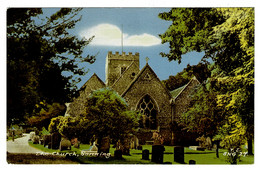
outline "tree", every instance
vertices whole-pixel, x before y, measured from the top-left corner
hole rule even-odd
[[[33,127],[37,127],[38,129],[42,129],[44,126],[44,128],[48,128],[49,125],[52,118],[55,117],[60,116],[65,114],[65,111],[66,109],[64,105],[60,105],[59,103],[54,103],[51,105],[41,102],[41,103],[36,105],[36,109],[33,111],[37,113],[34,114],[34,116],[28,117],[28,123]]]
[[[98,145],[100,145],[103,138],[108,136],[114,141],[122,140],[128,137],[128,135],[133,134],[138,126],[139,117],[136,112],[128,110],[127,105],[124,99],[119,96],[116,92],[108,88],[104,88],[93,92],[87,100],[86,105],[86,112],[78,117],[61,117],[53,118],[49,126],[49,131],[52,132],[58,131],[62,135],[70,139],[76,137],[83,142],[89,142],[91,138],[95,135],[98,140]]]
[[[194,76],[201,82],[205,81],[209,77],[210,77],[211,71],[209,68],[210,65],[206,63],[199,63],[198,65],[190,66],[188,63],[187,67],[183,69],[183,71],[178,73],[174,76],[169,76],[169,79],[165,80],[162,81],[162,82],[166,87],[168,89],[171,91],[182,86],[187,84]]]
[[[41,18],[42,9],[38,8],[11,8],[7,10],[7,98],[7,118],[9,123],[14,117],[20,121],[24,121],[24,116],[26,113],[31,114],[35,108],[35,105],[43,101],[50,104],[56,102],[61,103],[70,100],[71,95],[75,93],[76,88],[75,83],[80,81],[80,77],[74,75],[83,75],[88,72],[82,68],[78,67],[77,63],[84,62],[93,63],[95,60],[95,56],[89,56],[83,57],[81,55],[85,46],[89,44],[93,37],[89,39],[79,39],[75,36],[69,34],[69,32],[81,18],[78,14],[81,9],[64,8],[60,9],[49,17]],[[63,71],[72,72],[71,76],[65,77],[61,75]]]
[[[189,110],[181,116],[181,118],[178,122],[189,132],[194,132],[200,135],[201,136],[209,137],[211,138],[217,134],[218,130],[218,129],[222,124],[224,117],[223,113],[217,106],[216,100],[216,96],[217,94],[212,91],[208,90],[204,83],[200,86],[199,86],[197,91],[193,93],[191,104],[190,102]]]
[[[109,136],[111,139],[116,141],[121,139],[121,142],[125,138],[130,134],[134,133],[136,128],[138,128],[138,117],[137,113],[133,111],[128,111],[127,104],[124,99],[119,96],[116,92],[108,88],[104,88],[106,89],[101,89],[93,92],[87,101],[86,106],[86,114],[82,116],[84,116],[87,122],[89,128],[88,133],[96,136],[99,146],[103,137]]]
[[[187,9],[183,8],[179,9],[174,8],[167,12],[158,15],[162,19],[172,21],[172,24],[165,33],[160,35],[163,43],[169,42],[170,46],[170,50],[168,54],[164,53],[160,53],[164,57],[168,57],[169,60],[177,60],[181,63],[181,55],[193,51],[204,51],[205,55],[204,58],[211,58],[214,63],[214,68],[211,76],[208,80],[211,84],[212,88],[218,91],[216,98],[217,107],[221,108],[227,116],[224,122],[227,122],[229,117],[236,113],[241,119],[241,121],[246,128],[248,144],[251,146],[254,133],[254,8],[209,8]],[[250,153],[252,152],[252,148],[248,147]]]

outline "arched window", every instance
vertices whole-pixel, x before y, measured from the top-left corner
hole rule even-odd
[[[149,95],[145,95],[140,101],[137,108],[140,114],[142,115],[140,121],[140,127],[142,128],[157,129],[157,122],[156,117],[157,113],[157,109],[156,105]]]

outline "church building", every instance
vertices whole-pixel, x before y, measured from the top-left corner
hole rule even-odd
[[[145,144],[147,141],[151,141],[153,132],[156,131],[163,137],[166,143],[172,144],[176,141],[175,136],[171,130],[170,125],[173,120],[179,117],[179,115],[187,111],[187,106],[191,99],[189,94],[192,93],[196,86],[200,84],[198,80],[194,77],[188,84],[175,90],[170,92],[162,83],[148,63],[140,70],[139,65],[139,53],[132,54],[131,52],[119,54],[119,52],[115,52],[114,55],[111,51],[107,53],[106,62],[106,79],[104,83],[95,73],[79,90],[80,95],[70,104],[67,114],[72,116],[76,116],[80,114],[84,111],[84,103],[91,92],[101,88],[108,87],[116,91],[119,95],[125,99],[129,106],[129,109],[137,111],[142,114],[140,122],[140,129],[142,129],[137,136],[141,144]]]

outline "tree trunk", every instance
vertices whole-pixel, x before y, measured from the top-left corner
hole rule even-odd
[[[253,150],[252,146],[253,140],[252,139],[248,139],[248,155],[253,155]]]

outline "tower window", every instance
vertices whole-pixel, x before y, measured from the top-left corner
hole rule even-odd
[[[136,74],[134,71],[131,75],[131,78],[134,78]]]
[[[122,69],[120,70],[121,74],[122,75],[126,69],[126,67],[124,66],[120,68]]]

